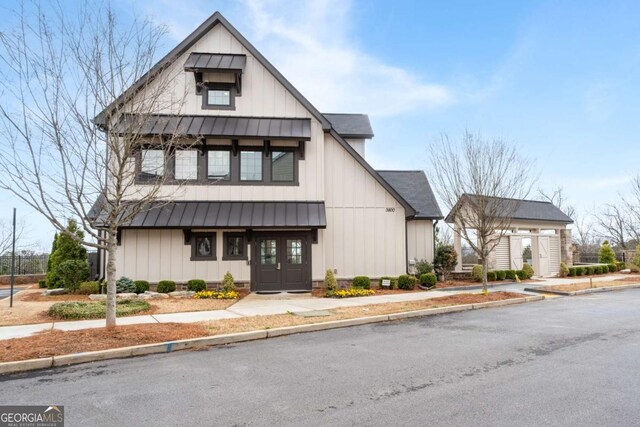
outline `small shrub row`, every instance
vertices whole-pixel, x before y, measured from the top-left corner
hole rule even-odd
[[[348,289],[342,289],[336,290],[332,292],[327,291],[326,296],[333,298],[342,298],[355,297],[375,295],[375,291],[370,289],[354,288]]]
[[[239,293],[233,290],[227,291],[221,291],[205,290],[194,293],[194,299],[235,299],[239,298]]]
[[[198,279],[192,279],[187,282],[187,287],[188,291],[192,291],[197,293],[206,290],[206,284],[204,280]]]
[[[515,280],[519,279],[522,280],[526,280],[531,278],[535,275],[533,268],[528,264],[524,262],[522,270],[491,270],[487,272],[487,280],[490,281]],[[481,265],[474,265],[471,274],[473,281],[482,282],[483,268]]]
[[[175,281],[167,280],[162,280],[158,283],[157,288],[157,292],[162,293],[167,293],[174,292],[176,289],[176,285]]]
[[[106,303],[102,301],[98,302],[62,302],[53,304],[48,311],[49,316],[59,319],[69,320],[96,319],[105,318],[106,314]],[[138,313],[149,309],[150,305],[147,301],[135,299],[118,301],[116,308],[116,316],[120,317]]]
[[[568,268],[567,276],[571,277],[587,275],[593,275],[604,274],[612,272],[615,272],[619,270],[619,264],[615,263],[610,263],[612,264],[607,264],[591,266],[576,266]]]
[[[98,281],[87,281],[89,282],[84,282],[80,283],[79,288],[77,292],[80,294],[88,295],[92,294],[96,294],[100,292],[99,291],[100,285]]]

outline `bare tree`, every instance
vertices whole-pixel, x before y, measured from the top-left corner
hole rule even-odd
[[[631,181],[631,194],[627,197],[621,197],[624,207],[627,213],[627,233],[629,240],[633,240],[636,244],[640,243],[640,175],[638,175]]]
[[[1,78],[2,102],[0,109],[1,142],[0,149],[0,188],[14,194],[45,217],[57,230],[79,240],[77,236],[67,233],[65,225],[68,218],[75,218],[86,232],[82,244],[107,251],[107,326],[115,326],[115,293],[117,233],[119,228],[159,199],[166,200],[171,197],[164,185],[166,157],[180,141],[171,135],[149,140],[144,129],[157,111],[178,112],[185,96],[171,84],[179,69],[177,64],[153,68],[160,41],[167,31],[149,21],[134,18],[122,23],[109,5],[87,2],[71,14],[58,5],[46,10],[35,4],[30,11],[23,6],[14,14],[18,24],[13,32],[0,33],[0,59],[6,72]],[[164,154],[158,161],[158,173],[143,186],[137,185],[134,159],[142,147],[153,145]]]
[[[568,216],[573,219],[576,213],[575,208],[567,202],[567,198],[562,187],[558,186],[553,188],[550,192],[542,189],[538,189],[538,194],[541,200],[549,202],[556,206]]]
[[[519,155],[516,149],[500,139],[486,140],[465,130],[461,143],[454,142],[447,135],[443,136],[439,144],[431,145],[430,151],[435,182],[440,198],[451,211],[450,215],[453,219],[455,230],[469,245],[477,255],[483,267],[483,293],[488,292],[487,285],[488,257],[490,253],[508,231],[511,226],[513,216],[519,207],[521,200],[529,195],[533,185],[532,172],[532,163]]]
[[[589,251],[593,250],[596,244],[595,237],[595,224],[590,218],[585,215],[581,215],[575,214],[573,226],[574,233],[572,234],[573,242],[579,247],[581,251]]]
[[[12,223],[0,220],[0,255],[6,254],[11,252],[13,240],[13,227]],[[27,249],[23,243],[22,239],[26,231],[25,228],[25,224],[23,220],[18,220],[16,223],[16,251],[20,249]]]
[[[595,216],[599,230],[598,233],[601,237],[609,240],[613,246],[622,249],[627,249],[628,243],[628,239],[629,217],[624,205],[612,204],[605,204]]]

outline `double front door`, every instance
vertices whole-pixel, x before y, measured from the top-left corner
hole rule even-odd
[[[278,291],[311,290],[311,265],[310,234],[306,232],[274,232],[272,233],[255,233],[252,245],[252,270],[251,287],[252,291]]]

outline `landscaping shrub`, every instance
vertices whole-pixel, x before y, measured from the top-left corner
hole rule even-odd
[[[52,246],[52,250],[48,260],[46,280],[48,289],[61,288],[66,286],[58,274],[58,269],[59,265],[68,260],[75,260],[87,262],[87,254],[86,249],[75,239],[68,234],[74,235],[79,239],[84,239],[84,232],[79,228],[74,220],[69,220],[65,233],[56,233]],[[77,284],[89,278],[87,272],[87,277],[78,280]]]
[[[524,263],[523,266],[522,271],[525,273],[525,277],[519,277],[524,280],[531,279],[534,275],[535,273],[531,265],[527,263]]]
[[[497,277],[496,271],[491,270],[493,271],[487,271],[487,280],[490,281],[496,281]]]
[[[397,287],[397,278],[394,277],[384,276],[380,278],[379,283],[379,288],[383,289],[382,288],[382,281],[385,280],[389,280],[390,284],[389,289],[396,289]]]
[[[526,280],[527,276],[527,272],[526,272],[523,270],[516,270],[516,275],[519,280]]]
[[[568,271],[567,276],[572,277],[576,276],[577,274],[576,267],[570,267],[572,268],[568,268]]]
[[[327,269],[325,274],[324,285],[327,291],[333,291],[337,289],[337,281],[334,274],[333,270],[329,269]]]
[[[79,284],[78,293],[81,294],[87,295],[94,294],[98,294],[99,292],[99,282],[97,281],[86,281],[88,282],[83,282]]]
[[[143,293],[150,290],[150,285],[148,281],[141,280],[137,280],[133,282],[136,288],[136,293],[138,294]]]
[[[135,293],[136,291],[136,287],[134,283],[131,279],[128,278],[123,276],[124,277],[122,277],[116,281],[116,293]]]
[[[330,293],[328,291],[325,296],[335,298],[341,298],[356,297],[374,295],[376,291],[369,289],[351,288],[349,289],[340,289]]]
[[[192,279],[187,282],[187,287],[188,291],[198,292],[206,290],[206,284],[204,280],[198,279]]]
[[[585,273],[585,268],[583,267],[576,267],[576,276],[583,276]]]
[[[435,286],[437,281],[436,276],[434,273],[428,272],[430,273],[425,273],[420,275],[419,280],[420,284],[425,287],[430,288],[434,287]]]
[[[408,290],[412,290],[416,287],[417,281],[416,277],[408,275],[400,275],[398,278],[398,287],[399,289]]]
[[[618,268],[616,262],[613,262],[608,264],[608,272],[617,272],[618,270]]]
[[[38,283],[38,287],[41,288],[47,288],[47,284],[46,280],[39,280]]]
[[[226,272],[223,278],[221,290],[226,293],[230,292],[234,292],[237,290],[236,289],[233,276],[230,272]]]
[[[506,278],[506,271],[504,270],[497,270],[496,273],[496,279],[500,281],[505,280]]]
[[[563,262],[560,263],[559,273],[559,277],[565,277],[569,275],[569,269],[567,265]]]
[[[106,314],[106,302],[101,301],[99,302],[62,302],[53,304],[48,311],[49,316],[59,319],[70,320],[94,319],[105,318]],[[147,301],[135,299],[118,301],[116,308],[116,316],[120,317],[138,313],[149,309],[150,305]]]
[[[87,280],[89,277],[89,268],[87,259],[82,260],[74,259],[68,259],[57,265],[55,277],[57,281],[58,287],[63,287],[72,292],[77,290],[80,283]]]
[[[631,265],[628,267],[634,266],[640,269],[640,245],[639,243],[636,247],[635,255],[634,256],[630,263]],[[625,267],[623,262],[622,268],[621,269]]]
[[[517,275],[515,270],[505,270],[505,278],[508,280],[516,280]]]
[[[200,299],[235,299],[239,298],[239,293],[233,290],[229,291],[219,291],[207,290],[203,290],[195,293],[193,298]]]
[[[620,261],[616,261],[616,270],[619,271],[623,269],[627,268],[625,262]],[[638,256],[638,254],[635,255]]]
[[[598,256],[598,260],[600,263],[609,264],[616,262],[616,257],[615,252],[608,241],[604,240],[599,250]]]
[[[426,260],[422,259],[422,260],[417,261],[415,265],[416,273],[417,276],[420,276],[424,274],[431,273],[433,272],[433,265],[429,262]]]
[[[483,277],[483,267],[480,265],[474,265],[472,269],[471,276],[472,280],[476,281],[477,282],[481,282]]]
[[[357,289],[370,289],[370,278],[366,276],[358,276],[354,277],[352,282],[351,287]]]
[[[157,288],[157,292],[162,293],[168,293],[172,292],[176,290],[176,284],[174,281],[168,280],[163,280],[158,283]]]
[[[585,269],[585,275],[593,275],[595,271],[595,270],[594,266],[586,266]]]
[[[448,280],[450,273],[455,269],[457,262],[457,253],[452,245],[443,245],[438,247],[435,255],[433,264],[434,270],[438,275],[442,275],[445,281]]]

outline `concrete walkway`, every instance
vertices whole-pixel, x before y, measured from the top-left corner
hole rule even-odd
[[[123,325],[157,323],[191,323],[233,318],[292,313],[385,303],[422,300],[454,294],[461,292],[435,291],[362,297],[343,299],[334,299],[313,297],[308,294],[289,294],[263,295],[251,294],[224,310],[186,312],[123,317],[117,320],[117,325]],[[0,327],[0,340],[25,337],[41,331],[55,329],[68,331],[92,328],[103,327],[105,323],[104,318],[94,320],[70,321]]]

